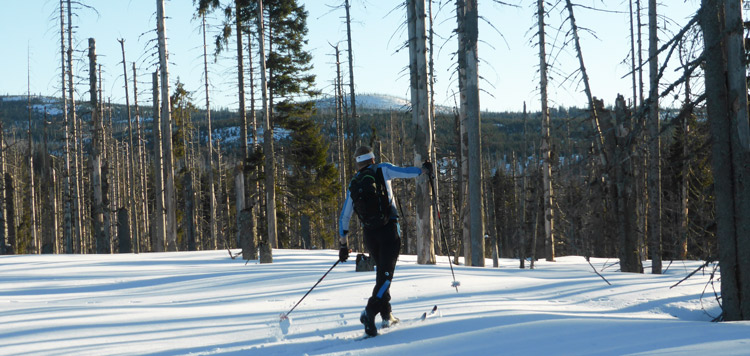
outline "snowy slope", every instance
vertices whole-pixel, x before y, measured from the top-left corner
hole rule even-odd
[[[677,287],[669,288],[702,263],[676,261],[664,275],[619,274],[611,261],[591,259],[601,273],[613,284],[609,287],[581,257],[564,257],[553,263],[539,261],[535,270],[518,270],[518,260],[501,260],[501,269],[454,266],[460,285],[458,293],[451,286],[451,274],[444,256],[436,266],[416,265],[414,256],[401,256],[392,288],[394,314],[404,320],[413,319],[437,304],[441,315],[422,322],[404,322],[375,338],[360,340],[364,332],[357,319],[373,286],[374,273],[354,273],[353,261],[338,265],[290,315],[292,323],[286,335],[280,328],[279,315],[289,310],[336,260],[337,251],[274,250],[274,264],[263,265],[230,259],[226,251],[163,253],[132,255],[68,255],[0,256],[0,355],[437,355],[624,355],[687,355],[691,354],[750,355],[750,322],[710,323],[719,312],[710,284],[702,299],[709,273],[699,273]]]

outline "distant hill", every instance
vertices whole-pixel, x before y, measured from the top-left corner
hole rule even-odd
[[[356,100],[357,110],[393,110],[406,111],[410,110],[411,103],[409,99],[386,94],[368,93],[364,93],[362,94],[356,94]],[[319,109],[335,109],[335,97],[328,96],[321,99],[316,100],[316,107]],[[437,106],[436,109],[439,113],[446,113],[451,112],[451,108],[443,106]],[[347,97],[344,104],[348,107],[350,106],[350,98]]]

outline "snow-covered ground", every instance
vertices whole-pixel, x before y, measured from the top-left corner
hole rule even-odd
[[[404,321],[374,338],[362,340],[363,328],[357,319],[373,286],[374,272],[355,272],[353,261],[337,265],[290,315],[291,325],[285,334],[280,325],[280,314],[288,311],[336,261],[337,251],[274,250],[274,263],[265,265],[229,259],[227,251],[219,251],[113,255],[46,255],[0,256],[0,355],[322,355],[669,355],[750,355],[750,322],[714,323],[709,321],[720,312],[708,279],[712,266],[674,288],[669,288],[702,263],[675,261],[664,275],[618,273],[612,260],[592,259],[593,264],[613,285],[607,285],[581,257],[561,257],[554,263],[539,261],[535,270],[519,270],[517,260],[501,259],[500,269],[454,266],[456,277],[461,283],[457,293],[451,286],[452,279],[446,257],[440,257],[437,265],[417,265],[415,256],[401,256],[392,287],[394,314]],[[411,321],[436,304],[440,314],[423,322]]]

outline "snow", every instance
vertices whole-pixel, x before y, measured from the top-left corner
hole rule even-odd
[[[226,251],[214,251],[105,255],[44,255],[0,256],[0,355],[344,355],[510,355],[533,354],[576,355],[679,355],[709,353],[719,355],[750,355],[750,322],[710,322],[720,311],[713,294],[719,283],[707,284],[712,267],[669,289],[703,263],[699,261],[675,261],[664,275],[619,273],[611,260],[593,258],[591,262],[613,286],[598,277],[582,257],[559,257],[556,262],[537,261],[535,270],[518,270],[518,260],[500,259],[500,268],[454,266],[456,279],[462,281],[456,293],[446,257],[439,257],[438,265],[417,265],[415,256],[400,256],[392,288],[394,314],[404,321],[376,337],[362,340],[363,328],[358,319],[374,284],[374,272],[355,272],[353,261],[337,265],[282,323],[280,316],[288,312],[337,260],[337,250],[274,250],[274,264],[261,264],[230,259]],[[430,309],[437,304],[439,315],[421,322],[411,321]]]

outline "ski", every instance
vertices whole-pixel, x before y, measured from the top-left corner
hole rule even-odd
[[[438,308],[436,304],[431,310],[431,311],[423,313],[420,319],[422,321],[427,320],[425,319],[429,318],[433,317],[437,315],[437,310]]]
[[[397,323],[393,324],[386,328],[381,328],[379,334],[373,336],[367,335],[356,339],[356,341],[360,341],[376,337],[382,333],[383,334],[390,332],[385,330],[391,330],[397,328],[402,325],[406,324],[407,325],[412,324],[417,322],[421,322],[434,317],[438,316],[438,309],[437,305],[434,305],[429,312],[425,312],[415,319],[403,320]]]

